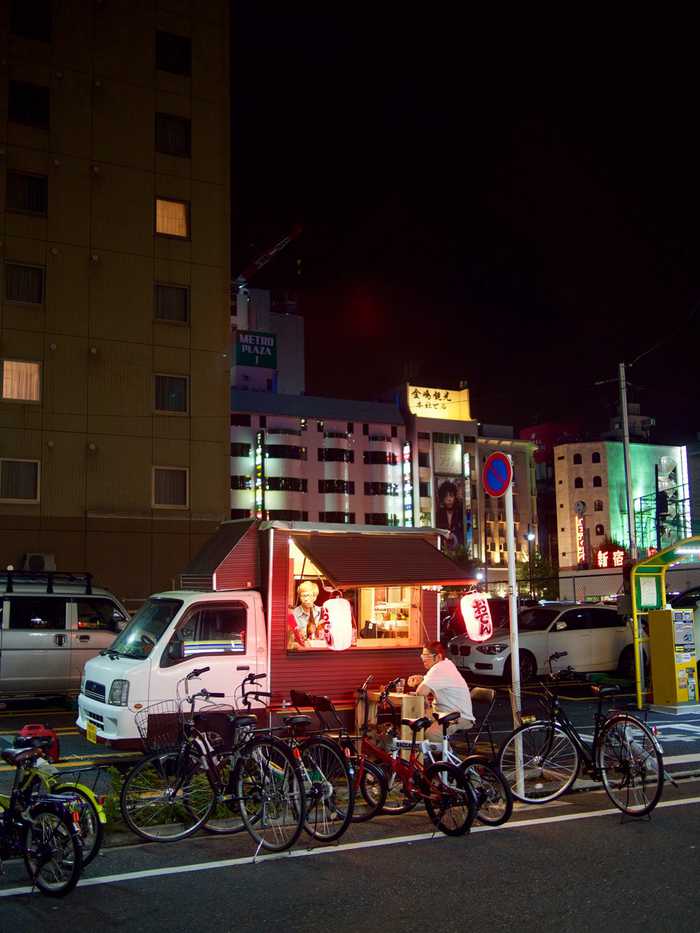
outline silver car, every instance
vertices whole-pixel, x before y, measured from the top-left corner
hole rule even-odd
[[[554,667],[554,671],[571,665],[577,672],[619,671],[622,675],[633,676],[634,664],[631,628],[615,608],[594,604],[550,603],[521,610],[518,617],[521,680],[526,681],[544,673],[547,659],[556,652],[568,652]],[[509,630],[502,626],[486,641],[477,644],[465,634],[454,637],[448,644],[448,655],[467,677],[471,674],[497,678],[511,678]]]

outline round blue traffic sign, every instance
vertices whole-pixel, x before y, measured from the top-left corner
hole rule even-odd
[[[512,481],[512,466],[509,457],[500,451],[497,451],[489,455],[484,465],[482,476],[484,489],[491,497],[500,497],[506,492]]]

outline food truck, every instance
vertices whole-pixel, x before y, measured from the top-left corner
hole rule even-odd
[[[111,646],[85,665],[78,704],[78,727],[93,742],[131,748],[138,740],[134,714],[154,703],[175,698],[177,684],[194,668],[210,668],[196,683],[198,688],[226,694],[225,702],[233,704],[235,690],[249,673],[267,674],[264,689],[273,692],[272,707],[282,708],[293,689],[328,695],[340,709],[353,709],[355,691],[371,673],[377,685],[420,670],[419,654],[422,643],[438,638],[439,591],[442,586],[468,586],[476,581],[440,550],[445,534],[437,529],[331,525],[246,519],[224,523],[180,575],[177,589],[151,596]]]

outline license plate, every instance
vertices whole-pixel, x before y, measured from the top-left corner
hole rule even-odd
[[[95,723],[89,721],[87,724],[86,733],[86,737],[89,742],[96,744],[97,742],[96,731],[96,727]]]

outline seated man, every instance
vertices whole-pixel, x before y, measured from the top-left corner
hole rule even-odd
[[[445,658],[445,648],[439,641],[427,643],[422,649],[421,656],[426,672],[425,676],[413,675],[408,678],[408,687],[415,687],[416,694],[426,697],[426,716],[436,712],[440,717],[457,710],[460,714],[460,718],[448,726],[448,735],[460,730],[471,729],[475,721],[469,689],[463,677],[452,661]],[[435,722],[426,731],[426,738],[433,742],[442,742],[442,727]],[[427,703],[428,696],[432,696],[432,705]]]

